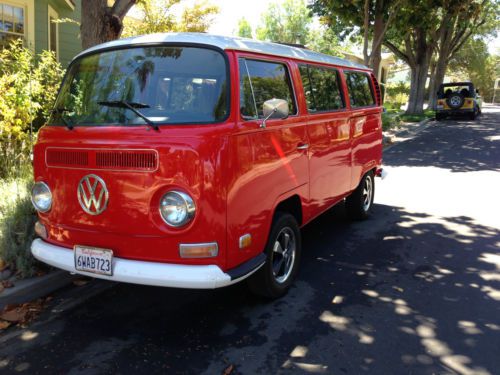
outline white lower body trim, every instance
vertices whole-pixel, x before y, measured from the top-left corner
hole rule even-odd
[[[74,255],[73,250],[50,244],[40,239],[35,239],[31,246],[31,250],[34,257],[41,261],[50,265],[70,272],[92,277],[113,281],[123,282],[146,285],[182,288],[201,289],[212,289],[227,286],[238,282],[249,276],[252,272],[238,279],[231,280],[230,276],[222,271],[217,265],[183,265],[153,262],[130,260],[114,257],[113,260],[113,275],[109,276],[79,271],[75,270]]]

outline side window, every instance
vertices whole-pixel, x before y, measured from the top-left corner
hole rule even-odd
[[[296,106],[289,74],[285,64],[252,60],[241,58],[239,59],[240,81],[240,108],[242,116],[246,119],[263,117],[263,105],[265,101],[275,98],[287,100],[289,105],[290,114],[296,114]]]
[[[339,82],[339,76],[337,70],[329,68],[301,65],[299,68],[301,75],[305,93],[308,111],[313,112],[332,111],[344,108],[344,103]]]
[[[349,96],[352,107],[362,107],[376,105],[375,101],[371,87],[369,78],[368,74],[360,72],[349,72],[345,71],[346,79],[349,92]]]

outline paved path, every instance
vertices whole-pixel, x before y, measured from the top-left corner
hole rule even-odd
[[[98,373],[117,373],[220,374],[230,365],[234,365],[233,374],[474,374],[499,374],[500,367],[500,107],[489,107],[477,122],[448,120],[431,126],[414,138],[390,148],[383,157],[390,174],[385,181],[378,180],[375,213],[369,221],[352,223],[346,220],[342,206],[336,207],[304,229],[304,255],[299,281],[286,297],[271,304],[251,296],[241,285],[215,291],[187,291],[124,285],[116,285],[50,320],[50,311],[32,328],[0,345],[0,372],[93,374]]]

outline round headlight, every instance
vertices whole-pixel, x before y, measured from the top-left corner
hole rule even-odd
[[[32,198],[31,196],[32,203],[36,210],[43,213],[49,211],[51,207],[52,203],[52,195],[50,189],[46,183],[42,182],[38,182],[33,185],[32,191]]]
[[[195,205],[193,199],[188,194],[177,191],[170,191],[163,196],[160,202],[160,213],[164,221],[170,226],[175,227],[179,227],[184,225],[191,221],[195,214]]]

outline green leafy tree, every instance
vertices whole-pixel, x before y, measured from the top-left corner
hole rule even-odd
[[[425,97],[425,88],[432,57],[436,48],[441,30],[448,26],[444,20],[444,14],[443,7],[447,0],[422,0],[402,8],[397,17],[393,22],[386,35],[384,43],[395,55],[406,63],[410,68],[410,76],[411,82],[410,87],[408,107],[406,113],[409,115],[422,114]]]
[[[341,52],[345,49],[340,46],[340,42],[338,37],[331,28],[326,27],[322,26],[321,28],[317,29],[312,29],[309,34],[308,39],[307,47],[312,50],[334,56],[343,57],[343,53]]]
[[[311,8],[314,13],[321,17],[322,22],[329,27],[334,34],[339,36],[343,40],[349,37],[362,35],[364,63],[378,73],[381,60],[381,53],[382,45],[386,32],[399,12],[404,0],[314,0],[311,5]],[[371,49],[369,47],[371,40]]]
[[[200,1],[189,7],[184,8],[180,17],[177,17],[173,11],[173,7],[180,4],[181,0],[139,0],[138,5],[139,9],[143,15],[143,19],[139,20],[134,18],[127,17],[124,21],[124,26],[123,35],[124,37],[154,33],[163,32],[205,32],[213,21],[213,17],[219,12],[219,8],[206,1]]]
[[[249,38],[253,38],[253,35],[252,28],[249,22],[244,18],[243,18],[238,21],[238,28],[237,35],[240,37]]]
[[[430,73],[429,94],[429,107],[435,108],[436,102],[436,91],[440,84],[443,83],[448,64],[453,57],[458,53],[471,37],[481,35],[485,36],[496,32],[499,18],[498,0],[465,0],[458,2],[450,0],[442,5],[445,12],[442,21],[443,27],[440,28],[438,41],[436,47],[434,59],[431,63]]]
[[[483,16],[489,9],[485,0],[466,0],[459,2],[452,0],[422,0],[403,7],[387,32],[384,43],[390,50],[409,65],[411,73],[411,82],[407,114],[422,114],[426,90],[426,82],[436,51],[440,51],[445,67],[450,57],[459,50],[463,44],[478,26]],[[432,83],[432,90],[435,91],[435,83]],[[441,59],[437,57],[438,64]],[[460,30],[457,34],[454,30]],[[439,75],[435,71],[433,75]]]
[[[304,0],[285,0],[281,5],[277,3],[270,3],[268,10],[262,15],[262,24],[256,31],[258,39],[276,42],[298,44],[306,44],[309,37],[309,33],[312,23],[312,15]]]
[[[489,54],[487,42],[482,37],[475,37],[468,40],[460,50],[454,56],[450,61],[449,66],[449,75],[454,80],[469,80],[473,82],[475,86],[479,90],[485,101],[491,101],[493,96],[493,89],[496,78],[500,77],[500,54]]]

